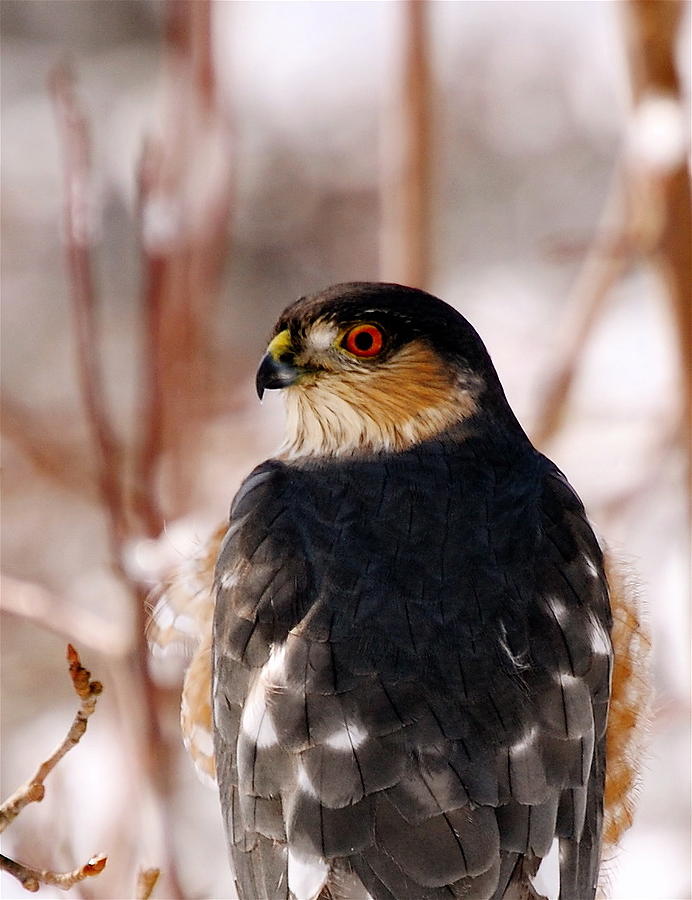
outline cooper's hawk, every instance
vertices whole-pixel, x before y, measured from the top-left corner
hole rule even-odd
[[[245,900],[373,897],[377,900],[533,897],[533,876],[556,839],[559,843],[560,900],[589,900],[596,892],[605,829],[605,843],[612,844],[629,821],[637,732],[644,713],[646,690],[632,674],[645,645],[635,608],[609,587],[603,556],[580,501],[562,473],[532,446],[510,409],[485,346],[468,322],[451,307],[423,292],[393,284],[344,284],[296,302],[282,314],[257,375],[258,391],[283,388],[287,403],[287,439],[279,455],[254,469],[234,500],[214,575],[214,614],[202,588],[196,598],[201,644],[186,681],[182,720],[196,761],[211,774],[209,656],[213,666],[212,704],[216,773],[239,896]],[[158,608],[159,635],[177,630],[171,606]]]

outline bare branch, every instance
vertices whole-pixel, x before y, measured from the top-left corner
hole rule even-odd
[[[78,373],[82,398],[96,453],[99,489],[108,518],[113,555],[116,566],[120,556],[120,550],[126,531],[124,504],[120,472],[122,452],[108,415],[101,366],[98,359],[98,339],[96,321],[96,293],[92,273],[91,251],[93,242],[93,230],[90,189],[91,162],[90,157],[90,137],[88,124],[78,105],[74,90],[72,75],[66,67],[59,67],[52,75],[50,82],[56,114],[63,141],[65,189],[64,220],[77,347]]]
[[[150,868],[146,869],[141,869],[138,874],[136,893],[136,900],[149,900],[151,897],[160,875],[160,869],[156,868]]]
[[[87,863],[67,873],[60,873],[49,870],[32,868],[10,858],[0,854],[0,868],[17,878],[25,889],[30,892],[37,892],[41,884],[51,885],[67,890],[86,878],[100,874],[106,866],[107,858],[103,853],[90,858]]]
[[[628,127],[627,140],[619,165],[615,185],[605,209],[606,229],[613,229],[613,254],[604,254],[598,239],[591,248],[569,302],[562,341],[558,343],[556,358],[560,360],[548,384],[534,438],[539,445],[548,441],[559,428],[576,375],[581,352],[606,304],[612,287],[628,266],[641,257],[648,258],[661,273],[676,322],[680,353],[683,406],[679,414],[683,423],[692,420],[692,383],[688,374],[692,367],[692,282],[689,277],[692,266],[692,232],[690,179],[680,82],[676,66],[676,45],[685,5],[672,0],[629,0],[621,5],[634,106]],[[664,113],[667,132],[652,141],[661,127],[652,129],[647,117]],[[686,441],[690,479],[692,489],[692,446]]]
[[[382,157],[381,167],[383,184],[381,194],[380,276],[384,281],[392,280],[422,288],[426,287],[430,276],[430,218],[431,138],[431,117],[430,106],[431,80],[427,34],[428,4],[415,0],[407,0],[401,7],[403,19],[403,31],[400,68],[396,73],[398,96],[391,99],[383,124]]]
[[[108,620],[86,608],[77,607],[59,595],[38,584],[0,574],[0,610],[29,620],[49,630],[110,657],[123,657],[132,649],[133,636],[130,630],[118,627],[115,622]]]
[[[611,291],[631,261],[631,248],[635,242],[634,234],[629,233],[629,218],[627,214],[627,198],[622,176],[619,171],[615,176],[602,214],[598,235],[613,235],[604,247],[604,240],[597,238],[590,246],[578,276],[567,299],[554,367],[547,379],[541,404],[540,416],[532,434],[532,438],[539,447],[548,442],[560,429],[584,349],[606,308]]]
[[[72,645],[68,643],[67,652],[70,675],[74,689],[81,701],[79,709],[65,738],[47,760],[40,765],[34,776],[17,789],[0,807],[0,834],[17,817],[24,807],[33,802],[40,802],[45,796],[44,781],[57,764],[72,748],[78,744],[86,730],[88,720],[95,710],[98,696],[102,693],[102,683],[90,680],[90,672],[82,666],[78,653]]]
[[[1,393],[0,400],[2,411],[1,427],[3,435],[7,437],[41,475],[78,495],[93,498],[94,488],[92,481],[85,477],[85,470],[92,463],[77,440],[67,441],[63,435],[70,432],[72,423],[66,420],[65,412],[61,410],[58,417],[61,429],[61,437],[53,433],[44,419],[7,394]]]

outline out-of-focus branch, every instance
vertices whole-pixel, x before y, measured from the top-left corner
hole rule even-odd
[[[139,507],[145,511],[153,506],[151,499],[157,468],[165,450],[168,473],[165,512],[177,517],[189,501],[196,467],[191,464],[190,450],[195,448],[199,425],[213,406],[215,376],[210,349],[213,312],[228,241],[232,171],[230,127],[220,101],[214,74],[211,31],[213,4],[205,0],[193,3],[176,1],[167,6],[167,52],[165,59],[169,106],[162,135],[146,140],[138,178],[144,291],[144,329],[142,387],[144,416],[136,463]],[[159,533],[150,527],[150,537]]]
[[[65,183],[64,224],[77,346],[78,374],[87,420],[92,433],[97,463],[99,488],[108,519],[114,562],[118,560],[126,531],[125,513],[121,479],[122,452],[108,416],[102,373],[98,355],[98,338],[96,322],[96,295],[92,272],[91,250],[93,243],[93,229],[90,185],[91,169],[89,128],[76,100],[71,73],[64,66],[56,69],[51,78],[50,83],[58,124],[62,137],[65,163],[63,168]]]
[[[690,6],[677,0],[659,0],[655,4],[644,0],[629,0],[623,8],[631,87],[635,106],[632,139],[634,153],[633,176],[641,204],[648,206],[653,223],[649,253],[665,284],[671,304],[678,337],[683,403],[683,440],[687,450],[689,486],[692,497],[692,445],[687,439],[692,416],[692,257],[692,197],[689,162],[689,128],[683,103],[681,81],[677,67],[677,38]]]
[[[610,292],[630,264],[632,248],[636,241],[635,235],[629,231],[629,224],[627,194],[621,173],[617,172],[613,180],[597,231],[597,237],[590,246],[578,276],[566,301],[553,371],[548,377],[541,403],[540,416],[531,436],[539,447],[548,442],[560,429],[584,349],[594,329],[606,308]]]
[[[549,379],[534,437],[539,445],[549,441],[561,424],[583,350],[601,313],[605,309],[612,287],[630,264],[640,257],[649,258],[661,273],[672,308],[679,340],[683,398],[682,420],[688,424],[692,416],[692,385],[688,374],[692,369],[692,239],[690,181],[687,157],[687,142],[680,83],[675,64],[676,39],[686,6],[674,0],[630,0],[622,6],[634,104],[622,158],[599,231],[608,235],[608,252],[603,252],[602,236],[596,237],[567,305],[563,339],[558,342],[557,367]]]
[[[383,120],[381,176],[380,274],[383,281],[391,280],[422,288],[429,284],[430,270],[431,116],[430,104],[431,84],[427,28],[428,4],[420,0],[407,0],[401,6],[404,22],[401,52],[401,67],[394,75],[399,93],[391,99]]]
[[[0,405],[2,410],[1,425],[3,435],[15,445],[40,474],[62,487],[82,496],[94,495],[93,484],[85,476],[86,458],[81,446],[75,446],[48,436],[45,423],[29,409],[3,393],[0,397]],[[60,421],[65,425],[64,416]]]
[[[41,764],[32,778],[14,792],[0,807],[0,834],[29,803],[41,801],[45,794],[44,781],[58,763],[71,749],[77,745],[86,731],[88,720],[95,710],[98,697],[103,690],[100,682],[90,680],[90,672],[82,666],[78,653],[72,645],[68,643],[67,654],[70,675],[74,689],[80,699],[80,707],[66,736],[50,757]]]
[[[64,598],[37,584],[12,577],[0,573],[0,610],[21,617],[78,643],[87,646],[105,656],[122,657],[132,650],[133,636],[129,629],[120,628],[114,623],[87,609],[75,606]]]
[[[85,878],[100,874],[106,866],[107,857],[103,855],[98,855],[89,859],[87,863],[69,872],[61,873],[50,870],[32,868],[10,858],[0,854],[0,867],[16,878],[28,892],[37,892],[41,884],[56,886],[66,891]]]
[[[137,736],[147,775],[156,785],[160,799],[162,774],[161,760],[165,758],[165,749],[159,729],[154,686],[149,669],[145,632],[147,587],[130,576],[126,564],[126,549],[131,525],[126,516],[126,494],[122,479],[122,453],[109,420],[99,358],[95,323],[96,299],[92,280],[90,255],[91,237],[86,223],[89,212],[89,134],[87,124],[79,109],[70,74],[62,68],[53,75],[51,85],[58,118],[65,145],[65,181],[66,191],[65,214],[70,278],[77,335],[77,364],[86,416],[92,433],[99,474],[100,496],[109,525],[112,567],[132,596],[136,622],[136,643],[132,650],[132,661],[138,671],[139,700],[143,708],[143,733]],[[166,869],[174,873],[174,861],[168,858]],[[179,895],[177,886],[172,893]]]
[[[60,761],[81,739],[86,731],[88,720],[95,710],[98,697],[102,691],[101,682],[91,680],[91,673],[83,667],[78,653],[72,645],[68,643],[67,654],[70,675],[75,692],[80,700],[79,709],[66,736],[50,757],[41,764],[34,775],[11,795],[0,807],[0,832],[4,831],[29,803],[42,801],[45,795],[45,780]],[[5,856],[0,856],[0,867],[11,874],[20,881],[27,891],[36,892],[41,884],[48,884],[67,889],[85,878],[99,874],[106,865],[107,857],[101,854],[91,858],[87,863],[68,873],[60,873],[49,870],[35,869]]]
[[[160,875],[160,870],[157,868],[149,868],[145,869],[141,869],[138,874],[136,892],[136,900],[149,900],[151,897]]]

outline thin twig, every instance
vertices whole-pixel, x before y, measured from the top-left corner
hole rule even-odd
[[[78,711],[66,736],[49,758],[40,765],[33,777],[17,789],[0,807],[0,834],[17,817],[24,807],[33,802],[40,802],[45,796],[44,781],[57,764],[71,749],[77,745],[86,731],[88,720],[95,710],[98,697],[102,691],[102,684],[98,681],[90,681],[90,672],[82,666],[78,653],[72,645],[68,643],[67,652],[67,659],[69,663],[69,670],[74,689],[81,701]]]
[[[160,869],[156,868],[148,868],[139,870],[137,881],[136,896],[136,900],[150,900],[151,897],[160,875]]]
[[[106,866],[107,858],[103,853],[90,858],[87,863],[69,872],[61,873],[50,870],[32,868],[10,858],[0,854],[0,868],[14,876],[28,892],[37,892],[41,884],[51,885],[67,890],[86,878],[100,874]]]

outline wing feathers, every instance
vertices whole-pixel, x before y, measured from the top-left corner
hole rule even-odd
[[[533,473],[521,482],[504,456],[490,478],[478,458],[408,461],[407,455],[376,470],[359,461],[330,471],[292,470],[276,462],[259,468],[240,490],[217,568],[214,681],[217,770],[240,896],[246,900],[308,898],[331,889],[330,874],[349,864],[374,900],[447,900],[451,897],[500,900],[506,887],[531,897],[529,873],[558,835],[564,843],[562,900],[589,900],[598,867],[603,769],[601,758],[610,673],[609,620],[601,557],[578,501],[564,481],[549,474],[541,501],[521,493],[534,489]],[[462,487],[454,502],[426,507],[423,500],[436,490],[447,498]],[[429,535],[445,536],[432,553]]]

